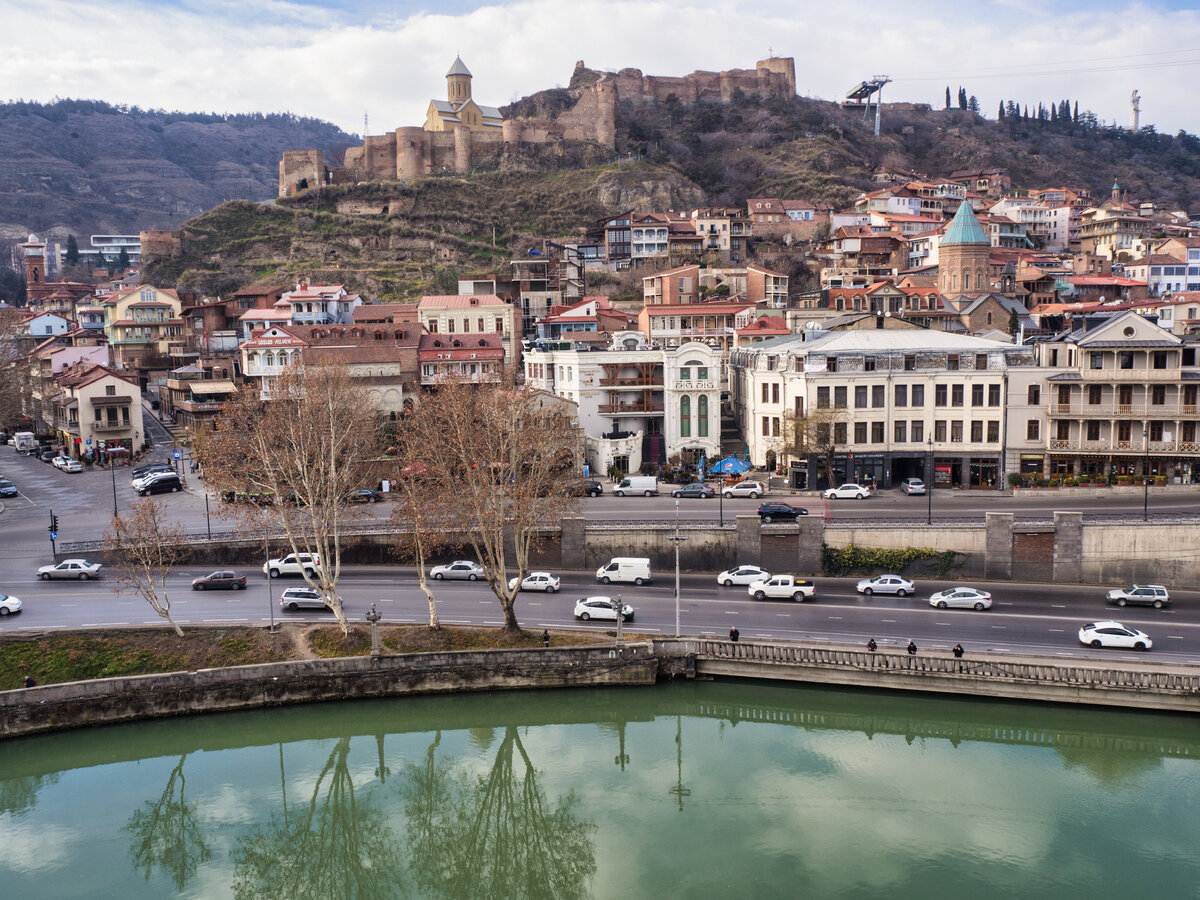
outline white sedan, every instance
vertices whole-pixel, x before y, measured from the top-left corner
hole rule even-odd
[[[990,593],[967,587],[956,587],[930,595],[929,604],[939,609],[954,608],[971,608],[979,611],[990,609],[992,605],[992,598]]]
[[[63,469],[71,460],[70,457],[60,455],[54,457],[51,462],[55,468]]]
[[[736,585],[748,585],[758,581],[764,581],[770,579],[770,573],[759,567],[751,565],[743,565],[721,572],[717,577],[718,584],[726,587]]]
[[[82,473],[84,469],[83,465],[78,460],[70,459],[60,468],[65,472],[70,473]]]
[[[444,565],[436,566],[431,569],[430,574],[435,580],[454,579],[474,581],[485,577],[485,570],[477,562],[460,560]]]
[[[20,612],[22,608],[22,602],[17,598],[10,595],[0,594],[0,616],[5,616],[10,614]]]
[[[1142,650],[1149,650],[1153,645],[1152,640],[1143,632],[1123,625],[1117,621],[1108,620],[1086,624],[1079,629],[1078,636],[1080,643],[1095,648],[1109,647]]]
[[[574,616],[583,621],[587,621],[591,619],[616,620],[616,613],[613,599],[606,596],[593,596],[580,599],[575,605]],[[622,604],[622,619],[627,622],[634,620],[634,610],[629,604]]]
[[[857,584],[856,591],[868,596],[876,593],[883,594],[893,594],[899,597],[904,597],[915,592],[915,582],[893,574],[882,574],[869,579],[860,580]]]
[[[864,486],[854,483],[847,483],[835,488],[829,488],[824,493],[825,499],[851,499],[862,500],[870,496],[870,489]]]
[[[520,591],[542,591],[548,593],[554,593],[558,591],[560,586],[560,578],[546,572],[531,572],[520,582]],[[513,577],[508,583],[509,591],[517,587],[517,578]]]
[[[39,578],[46,580],[61,578],[87,580],[98,577],[102,564],[98,563],[92,563],[84,559],[67,559],[55,565],[48,565],[40,567],[37,572]]]

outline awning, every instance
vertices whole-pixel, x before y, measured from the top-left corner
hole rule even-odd
[[[190,384],[191,392],[196,394],[234,393],[237,389],[231,380],[215,380],[204,382],[194,382]]]
[[[91,402],[93,406],[123,405],[131,403],[133,399],[131,395],[104,395],[91,398]]]

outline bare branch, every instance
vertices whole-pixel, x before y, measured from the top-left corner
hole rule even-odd
[[[171,614],[166,582],[174,567],[188,560],[189,552],[185,529],[177,522],[165,521],[163,504],[153,498],[135,502],[127,516],[114,518],[105,539],[112,553],[112,571],[116,580],[113,589],[117,594],[124,588],[132,591],[147,602],[159,616],[165,619],[181,637],[184,633]]]

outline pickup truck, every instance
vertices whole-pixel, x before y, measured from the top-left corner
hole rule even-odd
[[[748,586],[748,594],[753,600],[776,599],[791,599],[800,602],[814,595],[815,589],[813,582],[791,575],[775,575],[768,579],[754,582]]]

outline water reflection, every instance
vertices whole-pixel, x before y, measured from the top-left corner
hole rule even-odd
[[[170,773],[167,784],[157,801],[150,801],[133,813],[125,829],[130,835],[131,843],[130,850],[134,865],[148,880],[155,869],[160,868],[169,875],[177,890],[182,890],[195,874],[200,864],[209,860],[212,854],[204,839],[195,807],[185,799],[186,781],[183,768],[188,755],[184,753]]]

